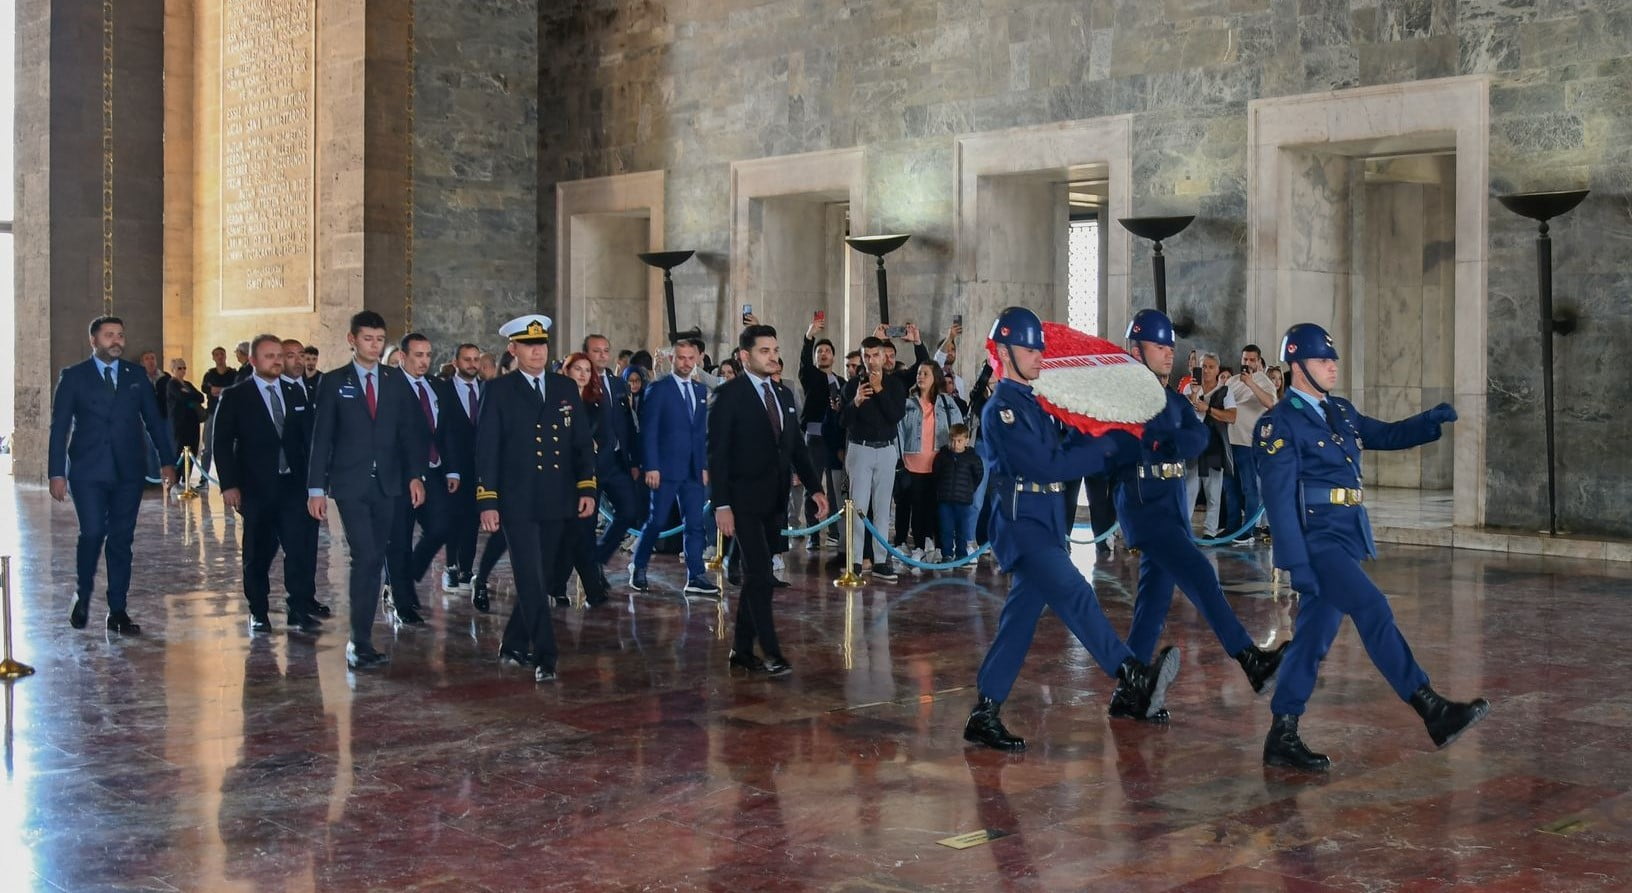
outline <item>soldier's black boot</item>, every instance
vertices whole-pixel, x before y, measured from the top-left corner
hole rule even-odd
[[[1289,642],[1284,642],[1272,650],[1267,650],[1255,645],[1242,650],[1234,656],[1243,669],[1255,693],[1262,693],[1274,682]]]
[[[1293,715],[1276,715],[1265,742],[1263,759],[1264,765],[1313,772],[1324,772],[1330,767],[1330,761],[1327,756],[1313,752],[1305,745],[1298,733],[1299,716]]]
[[[1026,746],[1022,738],[1012,735],[1004,726],[999,717],[1001,702],[982,696],[972,710],[964,731],[964,739],[969,742],[1000,750],[1015,752],[1024,751]]]
[[[1163,712],[1167,690],[1177,676],[1180,656],[1177,647],[1169,646],[1160,651],[1151,664],[1146,665],[1134,658],[1127,658],[1118,669],[1118,678],[1128,690],[1135,716],[1155,721],[1157,716]]]
[[[1490,708],[1489,702],[1480,697],[1470,702],[1459,702],[1447,700],[1425,684],[1414,693],[1410,700],[1411,705],[1422,718],[1429,733],[1437,748],[1442,748],[1450,744],[1465,731],[1486,716]]]
[[[1147,717],[1136,709],[1134,695],[1125,683],[1119,681],[1113,693],[1107,712],[1111,718],[1122,718],[1166,725],[1170,719],[1168,711],[1164,708],[1158,710],[1154,715]]]

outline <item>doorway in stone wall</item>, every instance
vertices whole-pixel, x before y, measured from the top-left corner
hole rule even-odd
[[[876,322],[876,311],[852,302],[853,257],[844,240],[850,233],[850,205],[848,192],[825,190],[750,199],[746,287],[739,295],[739,304],[752,307],[757,320],[778,328],[787,361],[797,363],[798,344],[818,313],[825,315],[824,336],[834,341],[839,357],[860,343],[846,335]]]

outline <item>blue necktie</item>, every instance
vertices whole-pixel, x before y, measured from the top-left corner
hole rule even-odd
[[[103,377],[111,393],[116,393],[117,390],[112,366],[103,366]]]

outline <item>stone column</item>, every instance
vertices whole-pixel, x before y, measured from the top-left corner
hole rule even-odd
[[[58,369],[88,355],[86,325],[104,310],[104,0],[20,0],[18,10],[16,292],[17,296],[15,476],[23,480],[44,480],[51,396]],[[126,320],[128,357],[134,360],[143,349],[163,350],[161,281],[163,133],[163,0],[120,0],[108,7],[114,17],[112,33],[112,242],[108,259],[112,290],[111,310]]]

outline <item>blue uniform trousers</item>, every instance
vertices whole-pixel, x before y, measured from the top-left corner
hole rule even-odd
[[[132,571],[132,548],[135,526],[145,484],[145,480],[111,482],[99,481],[78,481],[70,479],[70,494],[80,523],[76,553],[78,598],[89,600],[93,592],[97,566],[105,551],[107,562],[107,592],[109,612],[124,612]]]
[[[1188,527],[1173,518],[1172,532],[1140,542],[1140,574],[1133,617],[1128,636],[1128,646],[1139,660],[1149,664],[1169,613],[1175,584],[1182,590],[1203,616],[1229,655],[1234,655],[1254,644],[1224,597],[1215,570],[1192,541]],[[1148,530],[1150,521],[1141,521],[1140,530]]]
[[[663,524],[676,500],[680,502],[682,518],[685,528],[683,537],[689,579],[706,577],[703,553],[706,547],[703,506],[706,500],[705,489],[700,480],[678,479],[668,476],[662,476],[657,490],[653,491],[649,507],[648,520],[637,542],[633,563],[639,569],[647,566]]]
[[[1407,701],[1414,692],[1429,681],[1397,627],[1386,597],[1365,574],[1358,560],[1338,549],[1309,549],[1310,564],[1320,588],[1319,596],[1301,595],[1292,641],[1285,653],[1271,707],[1275,714],[1301,715],[1315,684],[1318,669],[1339,629],[1344,615],[1351,617],[1370,658],[1401,699]]]
[[[1051,534],[1039,526],[1032,533],[1043,540],[1013,563],[1010,593],[1000,616],[998,631],[980,668],[977,679],[979,694],[1000,702],[1007,698],[1028,652],[1043,608],[1051,607],[1106,673],[1114,678],[1120,665],[1134,654],[1121,642],[1103,613],[1094,590],[1071,561],[1067,548],[1044,543]]]

